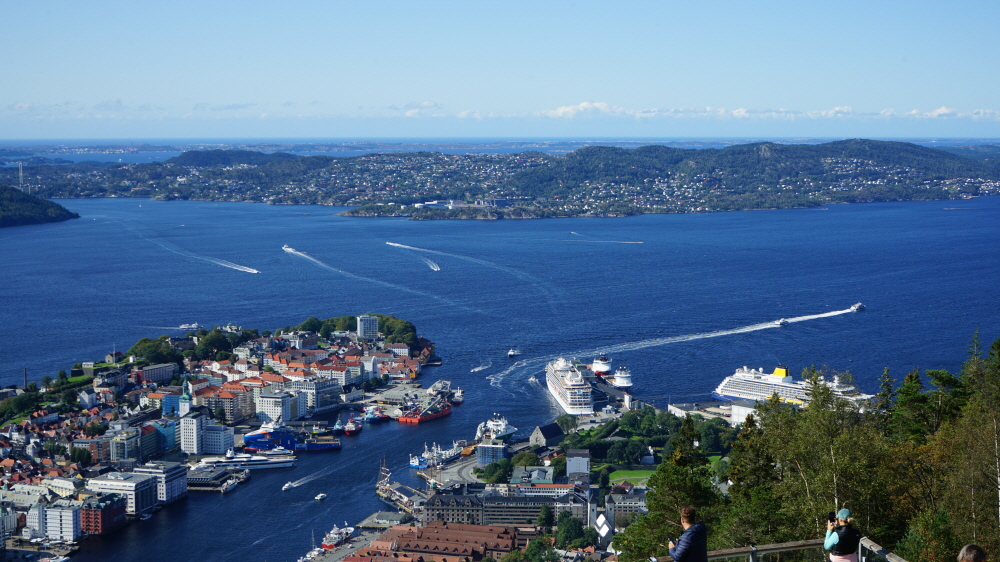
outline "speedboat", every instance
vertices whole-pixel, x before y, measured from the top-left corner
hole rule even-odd
[[[325,493],[321,493],[316,496],[315,495],[315,500],[321,500],[326,499],[327,495]]]
[[[783,318],[778,320],[773,323],[777,326],[786,326],[790,323],[785,319]]]
[[[865,309],[865,305],[863,303],[859,302],[850,307],[851,312],[856,312],[861,311]]]
[[[507,352],[508,358],[513,358],[521,353],[519,351],[512,348]]]
[[[293,488],[294,486],[292,482],[290,481],[288,482],[282,486],[282,491],[286,491]]]

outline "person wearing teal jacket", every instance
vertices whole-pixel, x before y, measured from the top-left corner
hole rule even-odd
[[[824,549],[829,550],[831,562],[858,562],[858,551],[861,535],[852,525],[851,512],[845,508],[836,513],[836,521],[828,521],[826,537],[824,543]]]

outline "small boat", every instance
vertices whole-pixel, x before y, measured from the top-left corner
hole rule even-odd
[[[197,323],[191,323],[189,324],[182,324],[178,327],[181,329],[191,329],[195,330],[200,329],[201,326]]]
[[[508,358],[513,358],[520,354],[520,351],[512,348],[510,348],[507,354]]]
[[[286,244],[287,245],[283,245],[282,249],[287,252],[295,252],[294,248],[292,248]]]
[[[259,451],[261,455],[269,457],[274,456],[283,456],[294,455],[295,452],[286,448],[282,446],[277,446],[275,448],[263,451]]]
[[[290,481],[288,482],[282,486],[282,491],[286,491],[293,488],[294,484]]]
[[[228,480],[224,483],[220,489],[220,492],[224,494],[230,491],[236,487],[240,481],[234,477]]]
[[[773,323],[777,326],[787,326],[789,323],[786,319],[782,318]]]
[[[865,305],[863,303],[859,302],[850,307],[851,312],[856,312],[861,311],[865,309]]]
[[[315,495],[315,500],[322,500],[326,499],[327,495],[328,494],[322,493],[321,493],[316,496]]]
[[[364,426],[359,422],[352,417],[348,421],[344,426],[344,434],[348,436],[356,435],[362,431]]]
[[[457,388],[453,390],[453,395],[451,399],[452,404],[457,405],[461,405],[464,401],[464,390]]]
[[[338,418],[336,422],[331,431],[335,435],[340,435],[344,433],[344,425],[341,419]]]

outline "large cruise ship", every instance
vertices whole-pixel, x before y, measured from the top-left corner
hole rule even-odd
[[[743,399],[762,402],[767,401],[775,393],[782,401],[797,404],[804,404],[808,402],[808,383],[804,381],[794,381],[784,366],[777,366],[772,374],[767,374],[761,369],[750,369],[745,366],[723,380],[713,393],[714,397],[724,400]],[[870,399],[873,395],[863,394],[853,385],[842,383],[836,375],[832,381],[821,381],[831,389],[835,395],[854,402],[860,402]]]
[[[546,369],[548,390],[563,409],[569,414],[576,415],[593,414],[593,401],[591,385],[585,379],[580,371],[570,362],[563,358],[560,358],[547,364]]]
[[[213,457],[204,457],[196,466],[196,468],[219,468],[242,469],[281,468],[292,467],[297,459],[294,455],[266,456],[257,456],[246,454],[239,454],[235,453],[230,449],[225,456]]]

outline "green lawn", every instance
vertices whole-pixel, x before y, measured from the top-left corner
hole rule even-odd
[[[633,484],[637,484],[641,481],[646,479],[653,475],[656,471],[654,470],[620,470],[614,472],[609,475],[609,479],[611,482],[623,480],[627,480]]]

